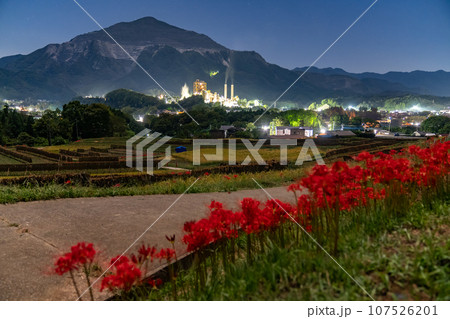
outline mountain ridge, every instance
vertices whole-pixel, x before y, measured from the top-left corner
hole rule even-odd
[[[371,72],[354,73],[345,71],[341,68],[330,68],[332,67],[323,68],[311,67],[308,72],[330,75],[344,75],[360,79],[379,79],[401,84],[413,90],[418,94],[429,94],[439,96],[450,96],[450,72],[441,69],[436,71],[425,71],[421,70],[405,71],[391,71],[383,73]],[[307,67],[298,67],[291,70],[298,73],[307,69]]]
[[[298,78],[298,71],[289,70],[268,62],[256,51],[237,51],[226,48],[205,35],[182,29],[151,17],[146,17],[134,21],[117,23],[105,29],[112,36],[171,94],[179,95],[181,87],[186,83],[190,85],[197,79],[205,80],[208,84],[208,89],[222,93],[224,81],[235,84],[235,94],[250,99],[259,98],[268,102],[276,100],[282,92]],[[101,29],[80,35],[60,44],[50,44],[27,55],[8,56],[0,59],[0,96],[10,98],[39,98],[66,101],[76,96],[101,96],[116,89],[125,88],[144,93],[160,92],[159,88]],[[301,79],[283,96],[282,101],[306,104],[319,99],[328,97],[383,94],[409,94],[415,91],[410,86],[380,78],[359,77],[346,72],[342,74],[328,74],[312,70]],[[217,76],[209,76],[217,71]]]

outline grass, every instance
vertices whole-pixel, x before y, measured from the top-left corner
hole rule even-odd
[[[7,156],[0,154],[0,164],[8,164],[12,165],[17,164],[21,164],[23,163],[19,161]]]
[[[12,171],[12,172],[5,171],[0,173],[0,178],[11,177],[23,177],[34,176],[38,175],[39,176],[52,175],[59,174],[57,175],[68,174],[90,174],[93,176],[99,175],[100,176],[118,175],[123,174],[129,175],[130,174],[141,174],[143,173],[138,171],[133,168],[122,168],[120,169],[86,169],[77,171],[71,170],[47,171],[25,171],[27,172],[20,171],[16,172]]]
[[[450,232],[450,209],[448,198],[446,203],[436,203],[432,210],[425,209],[419,202],[403,218],[377,224],[366,224],[372,231],[357,231],[354,227],[342,233],[339,255],[336,259],[344,269],[360,283],[375,300],[448,300],[450,296],[450,243],[448,239]],[[369,296],[343,271],[307,237],[303,236],[301,246],[287,244],[284,248],[271,244],[264,254],[259,254],[251,264],[242,259],[229,266],[229,270],[219,276],[210,276],[204,289],[199,291],[192,289],[195,275],[193,269],[180,273],[177,279],[179,286],[179,300],[370,300]],[[150,290],[139,288],[124,297],[128,300],[169,300],[171,295],[171,286],[167,284],[159,290]],[[241,237],[240,247],[245,247],[245,237]]]
[[[55,163],[56,161],[38,155],[34,153],[30,152],[19,151],[15,149],[15,151],[24,155],[31,158],[33,164],[51,163]]]
[[[58,153],[60,149],[75,151],[78,149],[89,149],[90,147],[103,148],[109,148],[113,145],[125,145],[126,141],[129,138],[123,137],[106,137],[104,138],[95,138],[83,139],[78,142],[73,142],[67,145],[63,145],[51,146],[43,147],[42,149],[47,151],[52,152]]]
[[[31,183],[18,186],[0,186],[0,204],[4,204],[27,201],[46,200],[64,198],[96,197],[119,196],[149,195],[156,194],[181,194],[195,181],[195,177],[180,178],[176,176],[172,179],[142,186],[99,187],[89,186],[51,184],[39,187]],[[300,178],[311,164],[306,165],[292,169],[252,173],[242,173],[234,177],[234,175],[229,175],[230,179],[225,178],[224,174],[212,174],[208,176],[202,176],[198,182],[190,189],[188,193],[216,192],[229,192],[244,189],[252,189],[258,187],[251,178],[255,178],[264,187],[270,187],[286,185]]]

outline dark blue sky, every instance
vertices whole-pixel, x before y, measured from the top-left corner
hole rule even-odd
[[[268,61],[288,68],[310,65],[374,0],[281,0],[277,1],[255,0],[248,1],[238,0],[219,1],[205,0],[129,0],[125,1],[109,0],[78,0],[104,27],[118,22],[134,20],[146,16],[151,16],[182,28],[206,34],[216,41],[232,49],[257,51]],[[318,62],[317,67],[340,67],[353,72],[373,71],[377,72],[398,71],[450,69],[450,0],[381,0]],[[27,54],[47,44],[64,42],[80,34],[99,29],[71,0],[0,0],[0,57],[19,53]]]

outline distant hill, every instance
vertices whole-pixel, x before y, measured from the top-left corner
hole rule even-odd
[[[206,81],[210,90],[223,94],[223,85],[227,77],[229,84],[234,83],[236,95],[250,99],[259,98],[268,103],[275,100],[299,76],[299,70],[289,70],[268,62],[256,52],[231,50],[217,43],[205,35],[181,29],[151,17],[147,17],[135,21],[119,23],[106,29],[167,91],[174,95],[180,95],[181,88],[186,82],[192,89],[192,84],[197,78]],[[77,96],[100,96],[117,89],[124,88],[147,94],[160,92],[159,87],[102,31],[95,31],[78,36],[67,42],[60,44],[50,44],[27,55],[16,55],[0,59],[0,98],[18,98],[51,99],[65,102]],[[394,74],[389,79],[374,75],[366,76],[355,75],[343,71],[322,71],[318,69],[308,73],[282,97],[282,101],[290,101],[304,105],[323,98],[365,96],[381,94],[389,96],[414,93],[426,86],[431,87],[434,80],[420,84],[415,74],[410,78]],[[209,76],[218,70],[217,76]],[[445,91],[443,83],[440,90]]]
[[[351,73],[339,68],[325,68],[321,69],[314,67],[307,72],[331,76],[346,76],[366,81],[381,80],[391,84],[395,83],[404,89],[417,94],[426,94],[438,96],[450,96],[450,73],[442,70],[432,72],[424,71],[400,72],[390,72],[383,74],[370,72],[360,73]],[[304,71],[306,67],[293,69],[294,72],[300,73]]]

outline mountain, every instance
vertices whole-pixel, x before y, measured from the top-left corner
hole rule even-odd
[[[411,91],[417,94],[426,94],[438,96],[450,96],[450,73],[442,70],[431,72],[426,71],[398,72],[389,72],[382,74],[370,72],[360,73],[351,73],[339,68],[325,68],[321,69],[313,67],[307,72],[331,76],[339,75],[346,76],[362,80],[382,80],[391,83],[396,83],[401,85]],[[306,67],[293,69],[294,72],[300,73],[307,69]]]
[[[152,75],[162,87],[172,94],[179,95],[182,86],[186,83],[190,86],[197,78],[206,81],[209,90],[223,93],[223,85],[227,78],[229,84],[234,83],[236,95],[249,99],[259,98],[269,102],[273,101],[298,78],[298,70],[294,71],[269,63],[260,55],[253,51],[237,51],[231,50],[217,43],[207,36],[173,26],[151,17],[147,17],[135,21],[119,23],[106,29],[140,65]],[[60,44],[50,44],[27,55],[16,55],[0,59],[0,98],[18,98],[51,99],[65,102],[76,96],[101,96],[116,89],[123,88],[145,93],[161,93],[160,87],[140,69],[118,45],[102,31],[95,31],[78,36],[67,42]],[[346,96],[361,96],[381,94],[390,95],[414,93],[414,89],[398,81],[392,82],[383,78],[354,76],[345,72],[341,74],[317,72],[309,72],[283,96],[282,101],[289,101],[305,105],[319,99]],[[212,76],[214,71],[218,71],[217,75]]]

